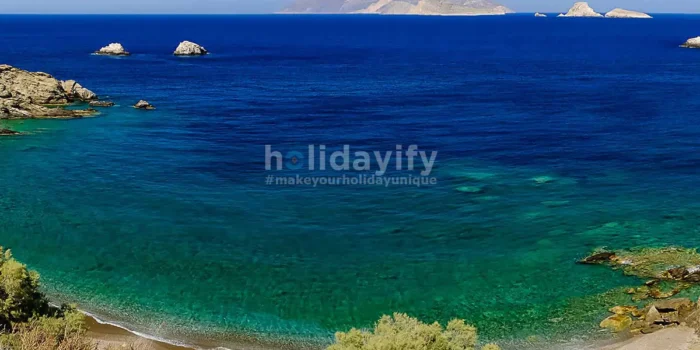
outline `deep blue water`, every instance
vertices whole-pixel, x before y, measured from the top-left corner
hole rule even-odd
[[[658,15],[654,20],[546,19],[519,15],[498,17],[251,16],[0,16],[0,62],[76,81],[118,104],[98,117],[80,120],[0,122],[29,134],[0,140],[0,244],[11,247],[19,258],[40,271],[51,296],[145,332],[172,339],[231,345],[249,340],[323,344],[335,330],[370,326],[380,315],[400,310],[427,321],[463,318],[479,327],[484,338],[505,342],[536,336],[567,339],[574,333],[594,333],[607,308],[625,297],[608,290],[639,283],[609,270],[574,265],[574,261],[600,245],[615,248],[672,244],[699,246],[700,202],[700,95],[700,51],[677,48],[687,38],[700,35],[700,16]],[[384,151],[401,144],[439,151],[434,174],[439,184],[429,187],[290,187],[265,185],[264,144],[282,151],[303,150],[310,144]],[[205,58],[176,58],[170,54],[181,40],[197,41],[213,53]],[[111,42],[120,42],[134,55],[127,58],[97,57],[89,53]],[[148,113],[129,106],[144,98],[159,108]],[[532,178],[550,176],[554,181],[540,185]],[[464,193],[458,187],[478,188],[480,193]]]

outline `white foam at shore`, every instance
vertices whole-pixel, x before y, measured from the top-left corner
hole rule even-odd
[[[190,344],[178,341],[163,338],[147,334],[133,330],[121,324],[114,322],[106,321],[101,319],[94,314],[83,310],[78,309],[78,311],[91,318],[95,320],[98,324],[111,326],[122,329],[139,337],[145,339],[159,342],[171,345],[199,350],[206,350],[204,348]],[[224,347],[216,347],[209,350],[233,350],[228,348]],[[52,304],[52,306],[61,308],[56,305]]]

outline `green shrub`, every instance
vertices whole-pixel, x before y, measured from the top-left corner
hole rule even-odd
[[[46,298],[39,290],[39,274],[34,271],[29,271],[26,266],[14,259],[10,250],[5,250],[0,246],[0,328],[7,330],[12,330],[12,324],[27,322],[35,316],[48,315],[59,311],[52,311]]]
[[[392,316],[383,316],[377,323],[373,331],[364,331],[352,328],[348,333],[340,332],[336,333],[336,342],[326,350],[474,350],[478,340],[477,331],[475,327],[466,324],[464,320],[451,320],[445,329],[438,323],[426,324],[405,314],[396,313]],[[494,344],[489,344],[482,350],[499,350],[500,348]]]

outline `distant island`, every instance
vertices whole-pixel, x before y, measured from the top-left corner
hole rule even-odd
[[[514,13],[514,11],[504,6],[488,0],[297,0],[292,4],[284,9],[279,13],[337,14],[354,14],[415,15],[504,15],[508,13]]]

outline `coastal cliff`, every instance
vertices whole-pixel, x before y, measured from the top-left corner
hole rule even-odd
[[[30,72],[7,65],[0,65],[0,119],[56,118],[72,118],[92,115],[96,112],[90,109],[84,110],[70,110],[56,107],[64,106],[76,102],[86,102],[97,99],[97,95],[72,80],[63,82],[46,73],[40,72]]]
[[[291,5],[281,11],[281,13],[295,13],[358,14],[376,14],[395,15],[402,14],[425,15],[502,15],[515,12],[502,5],[495,3],[490,0],[337,0],[333,1],[315,0],[298,0]]]

